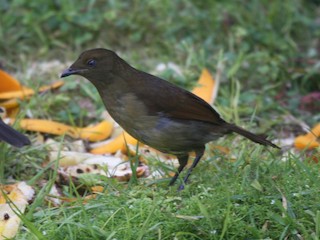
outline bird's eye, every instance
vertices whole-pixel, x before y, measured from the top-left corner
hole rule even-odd
[[[92,67],[96,66],[96,60],[92,59],[90,59],[87,63],[88,66]]]

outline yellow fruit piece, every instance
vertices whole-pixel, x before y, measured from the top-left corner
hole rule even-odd
[[[320,124],[319,124],[315,126],[308,134],[299,136],[295,138],[294,145],[297,149],[302,150],[306,148],[309,149],[313,149],[320,146],[320,143],[318,139],[320,136]]]
[[[5,99],[18,98],[22,99],[32,95],[36,92],[32,89],[26,87],[22,87],[21,90],[8,91],[0,93],[0,99]],[[38,91],[39,93],[43,92],[61,87],[64,83],[63,81],[57,81],[50,85],[46,85],[39,88]]]
[[[23,119],[18,122],[21,128],[28,131],[33,131],[52,134],[55,135],[63,135],[65,134],[73,138],[79,138],[87,140],[94,142],[103,140],[107,138],[111,135],[113,127],[113,123],[107,121],[103,121],[96,125],[83,128],[81,128],[70,126],[60,123],[48,120],[36,119]],[[15,121],[15,119],[10,119],[10,122],[12,125]]]
[[[209,72],[205,67],[202,71],[202,72],[197,83],[197,86],[193,89],[192,93],[193,93],[204,100],[210,104],[213,104],[213,101],[217,92],[216,85],[215,87],[216,83],[215,80],[214,80]]]
[[[94,154],[98,154],[113,153],[117,152],[118,150],[125,151],[126,151],[126,148],[127,144],[136,145],[138,142],[138,140],[134,138],[126,132],[124,131],[121,133],[116,137],[109,142],[104,145],[98,147],[91,150],[90,152]]]

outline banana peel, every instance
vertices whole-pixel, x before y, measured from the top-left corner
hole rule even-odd
[[[36,119],[22,119],[18,121],[18,122],[21,129],[28,131],[32,131],[51,134],[56,135],[63,135],[65,134],[75,139],[79,138],[93,142],[103,140],[107,138],[111,135],[113,128],[113,123],[105,120],[94,126],[84,127],[86,128],[81,128],[70,126],[60,123],[48,120]],[[10,120],[10,124],[14,124],[17,120],[12,118]]]

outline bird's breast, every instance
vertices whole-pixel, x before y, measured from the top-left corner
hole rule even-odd
[[[146,107],[142,101],[138,99],[136,95],[132,93],[120,94],[118,95],[114,93],[109,94],[104,96],[103,100],[107,110],[117,123],[128,132],[135,137],[137,137],[138,133],[145,129],[150,129],[155,127],[157,123],[157,116],[149,116]]]

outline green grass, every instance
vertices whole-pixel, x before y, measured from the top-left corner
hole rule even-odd
[[[319,208],[320,196],[319,165],[301,161],[300,157],[292,156],[285,162],[280,161],[277,154],[264,151],[261,146],[248,153],[244,144],[239,148],[235,149],[236,161],[232,162],[224,157],[218,159],[214,156],[201,162],[198,168],[194,171],[190,182],[184,191],[177,192],[177,186],[167,187],[165,183],[158,182],[149,187],[143,180],[129,188],[124,184],[118,184],[113,181],[104,183],[107,193],[101,194],[95,199],[84,205],[80,197],[78,202],[63,205],[56,208],[42,209],[35,212],[32,220],[36,227],[48,239],[175,239],[240,239],[295,239],[300,235],[307,239],[318,239],[319,235],[320,213]],[[33,239],[33,235],[20,233],[20,239]]]
[[[301,127],[289,115],[312,126],[320,120],[318,109],[301,109],[301,97],[313,91],[319,91],[319,1],[288,0],[280,1],[257,0],[243,1],[149,1],[143,0],[123,1],[49,1],[4,0],[0,7],[0,64],[26,85],[35,89],[42,85],[57,80],[60,73],[85,49],[96,47],[105,47],[115,50],[132,65],[144,71],[154,73],[184,88],[192,89],[203,67],[207,67],[214,75],[219,62],[223,63],[224,69],[221,75],[221,83],[215,105],[224,118],[257,133],[265,133],[272,139],[288,138],[302,133]],[[76,185],[63,186],[64,194],[79,200],[54,208],[44,200],[50,189],[39,184],[44,179],[53,184],[56,179],[57,171],[42,167],[48,153],[44,145],[35,145],[18,150],[0,143],[0,177],[5,180],[11,178],[28,181],[37,191],[36,197],[22,218],[23,226],[16,239],[263,239],[320,239],[320,197],[319,164],[313,163],[310,156],[320,152],[285,152],[293,146],[285,146],[283,152],[258,146],[240,137],[227,136],[213,143],[231,148],[230,156],[207,147],[206,156],[194,171],[184,191],[177,192],[177,186],[167,187],[169,180],[156,180],[138,179],[138,182],[120,183],[112,179],[103,179],[106,192],[84,205]],[[84,126],[98,121],[104,107],[94,87],[84,79],[72,78],[65,81],[65,85],[56,92],[36,95],[21,105],[21,117],[26,114],[35,118],[51,119],[73,125]],[[156,65],[169,62],[177,63],[182,73],[182,77],[169,69],[163,72],[156,72]],[[150,162],[151,169],[167,167],[155,160]],[[69,142],[68,138],[55,137],[58,142]],[[37,134],[27,133],[35,144]],[[52,59],[61,61],[57,66],[51,63]],[[87,109],[79,105],[84,102],[90,105]]]

